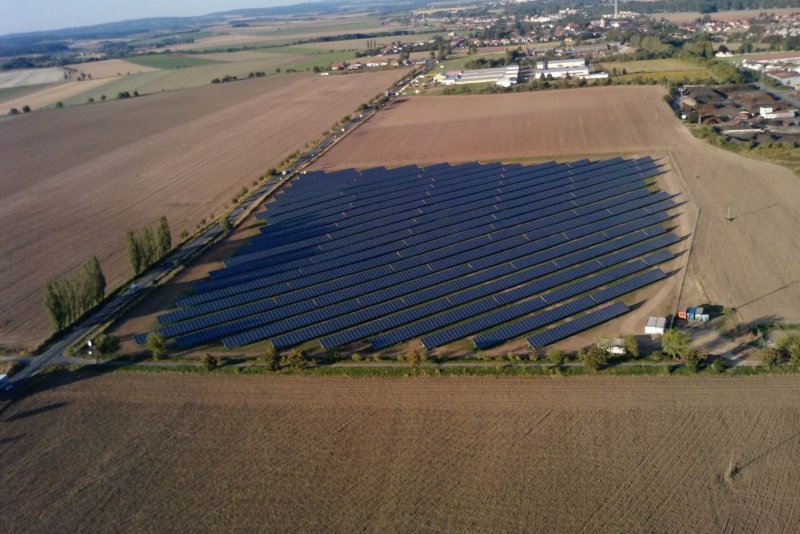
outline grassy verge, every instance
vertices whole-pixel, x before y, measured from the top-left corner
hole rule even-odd
[[[789,169],[800,177],[800,152],[793,142],[773,143],[737,143],[729,140],[729,137],[718,133],[710,126],[687,125],[691,133],[696,137],[704,140],[714,145],[747,157],[781,165]]]
[[[415,369],[405,366],[314,366],[303,369],[284,368],[276,372],[261,364],[236,366],[229,362],[209,371],[204,365],[192,364],[185,360],[168,366],[150,365],[102,365],[86,367],[74,366],[58,366],[48,369],[47,374],[81,371],[90,373],[131,372],[219,375],[276,376],[295,376],[388,377],[404,378],[411,377],[486,376],[536,377],[602,375],[613,376],[725,376],[781,375],[799,373],[800,368],[789,364],[773,366],[739,366],[721,369],[708,364],[696,371],[677,362],[668,362],[661,364],[653,364],[646,361],[639,361],[632,364],[611,366],[598,371],[575,365],[553,365],[547,364],[531,365],[498,361],[493,365],[477,367],[463,367],[443,365],[428,365]]]

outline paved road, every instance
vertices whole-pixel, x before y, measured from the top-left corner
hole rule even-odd
[[[219,224],[215,223],[188,242],[173,251],[158,263],[121,290],[114,297],[103,302],[100,307],[79,323],[66,331],[39,356],[22,360],[28,364],[11,378],[12,385],[19,385],[51,364],[58,363],[64,356],[64,352],[97,326],[105,322],[134,300],[139,292],[154,285],[172,269],[198,254],[225,234]],[[231,211],[227,218],[232,227],[248,210],[254,208],[298,172],[310,164],[329,149],[339,140],[372,117],[381,108],[369,107],[354,116],[337,130],[328,135],[318,144],[303,153],[294,162],[253,191]],[[389,102],[395,98],[407,88],[413,76],[409,76],[393,88],[396,92],[390,97]],[[425,71],[433,67],[433,63],[429,62],[426,66]]]

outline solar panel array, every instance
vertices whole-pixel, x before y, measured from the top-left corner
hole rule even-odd
[[[538,349],[546,346],[603,323],[628,312],[629,308],[623,302],[616,302],[610,305],[589,313],[578,318],[537,334],[528,338],[527,340],[532,349]]]
[[[531,165],[477,164],[418,166],[308,173],[294,178],[257,217],[268,223],[219,269],[195,284],[193,293],[176,301],[177,309],[158,317],[160,333],[181,348],[221,341],[229,349],[268,339],[280,350],[318,339],[325,350],[368,339],[375,350],[422,336],[422,343],[430,349],[474,334],[477,347],[491,346],[535,331],[664,277],[657,265],[673,258],[668,248],[679,239],[665,229],[675,205],[670,196],[653,188],[651,179],[661,171],[651,158],[603,160]],[[144,342],[147,334],[139,334],[136,342]]]

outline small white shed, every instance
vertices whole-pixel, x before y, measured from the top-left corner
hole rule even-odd
[[[666,317],[649,317],[644,330],[644,333],[650,335],[663,335],[665,331],[666,323]]]

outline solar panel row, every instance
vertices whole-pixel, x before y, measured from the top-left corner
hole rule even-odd
[[[455,186],[462,178],[466,185],[476,183],[476,178],[480,176],[501,176],[504,171],[508,172],[509,168],[498,164],[493,164],[466,170],[457,169],[448,172],[448,176],[442,175],[438,181],[433,180],[433,175],[418,174],[409,180],[392,180],[391,184],[379,190],[361,190],[350,193],[346,196],[323,201],[314,202],[311,206],[271,214],[266,219],[272,224],[280,223],[287,226],[293,224],[295,220],[306,221],[308,217],[317,218],[352,210],[359,211],[385,203],[389,205],[391,201],[401,197],[405,191],[409,195],[405,198],[429,198],[455,191]]]
[[[382,256],[388,258],[383,263],[392,259],[385,254],[395,251],[390,247],[376,247],[344,258],[341,254],[334,254],[319,258],[311,258],[306,261],[291,262],[281,267],[301,269],[298,275],[305,276],[315,272],[326,271],[336,267],[359,263],[377,256]],[[623,189],[618,188],[601,195],[586,197],[538,210],[532,214],[522,209],[523,214],[504,221],[498,222],[490,226],[498,228],[509,226],[540,217],[545,217],[554,212],[562,211],[576,205],[589,203],[599,200],[600,196],[606,196],[618,193],[624,193],[627,187],[633,189],[634,185],[630,185]],[[433,242],[438,234],[429,234],[423,238],[404,240],[400,245],[421,243],[416,251],[409,247],[402,251],[404,255],[412,255],[420,252],[419,247],[445,246],[454,240],[471,237],[462,233],[453,234],[454,237],[444,235],[437,241]],[[196,288],[202,292],[249,280],[251,276],[240,275],[228,282],[213,280],[208,282],[202,287]],[[196,295],[181,301],[179,305],[190,305],[207,299],[201,295]],[[252,277],[275,276],[278,269],[260,269],[257,273],[253,273]],[[571,217],[582,212],[587,212],[592,209],[606,207],[607,203],[603,205],[599,204],[571,214],[565,214],[565,217]],[[333,258],[323,266],[314,266],[308,265],[329,257]],[[632,196],[639,196],[647,193],[641,192],[636,194],[619,197],[623,202]],[[479,229],[473,229],[472,236],[481,235]],[[290,280],[296,276],[284,276],[282,280]],[[543,222],[554,221],[558,219],[554,217]]]
[[[322,335],[327,335],[434,299],[471,288],[475,289],[473,299],[486,294],[480,294],[480,289],[473,287],[510,274],[508,267],[518,270],[525,269],[560,257],[570,252],[574,253],[571,259],[577,262],[585,261],[594,257],[663,233],[661,225],[613,239],[606,234],[599,234],[570,243],[566,246],[556,247],[539,254],[533,254],[515,261],[424,290],[413,291],[399,300],[395,298],[379,304],[362,299],[347,301],[335,307],[315,310],[300,316],[270,324],[223,338],[226,347],[232,348],[289,332],[285,337],[272,339],[273,345],[288,346],[301,340],[306,341]],[[189,340],[195,335],[202,339],[206,332],[202,331],[188,335]],[[582,250],[598,243],[600,246]],[[390,325],[396,327],[403,323]],[[181,337],[176,341],[181,344]]]
[[[535,166],[466,164],[357,171],[313,172],[293,180],[267,207],[265,218],[270,223],[218,271],[195,286],[195,294],[179,299],[180,310],[160,316],[161,332],[182,347],[219,340],[230,348],[269,338],[278,350],[321,337],[324,348],[371,337],[376,348],[422,335],[436,336],[466,323],[503,314],[504,322],[482,328],[475,344],[487,335],[496,338],[512,326],[573,309],[572,314],[588,310],[645,276],[635,274],[673,256],[664,248],[678,239],[662,226],[672,217],[666,212],[675,206],[667,193],[650,193],[646,180],[661,171],[651,158],[628,160],[615,158],[603,161],[551,162]]]
[[[440,218],[479,209],[485,209],[487,214],[498,212],[522,205],[526,199],[533,198],[536,193],[550,192],[545,198],[550,198],[560,193],[566,193],[577,190],[581,187],[568,178],[556,182],[540,183],[527,183],[520,187],[508,192],[500,192],[496,189],[460,196],[445,199],[418,207],[409,207],[407,197],[405,203],[376,211],[346,217],[330,224],[310,220],[305,222],[306,228],[313,226],[318,228],[316,237],[323,235],[332,235],[338,231],[344,230],[343,235],[378,230],[389,232],[441,219]],[[655,165],[641,166],[628,164],[624,167],[620,166],[588,172],[581,176],[583,185],[595,185],[618,177],[634,175],[637,169],[652,176],[657,173]],[[252,247],[225,262],[228,267],[269,258],[273,263],[289,261],[284,249],[268,247],[265,251],[257,247],[259,237],[251,239]],[[307,236],[298,236],[296,229],[287,230],[295,239]],[[591,178],[607,175],[605,179],[592,181]],[[551,191],[561,185],[561,190]],[[229,268],[227,272],[237,272]],[[623,174],[624,170],[632,171]]]
[[[440,315],[387,332],[381,320],[321,339],[322,346],[328,350],[381,332],[385,333],[369,340],[372,348],[377,350],[424,335],[438,329],[449,328],[425,338],[426,348],[433,348],[479,332],[478,327],[487,324],[485,319],[480,325],[467,319],[491,312],[516,301],[534,296],[568,282],[572,282],[544,297],[535,299],[534,303],[520,305],[520,315],[536,310],[530,306],[541,303],[542,307],[573,296],[646,268],[667,261],[673,257],[669,250],[664,250],[607,271],[600,276],[595,274],[611,266],[613,261],[619,263],[671,244],[676,239],[672,233],[663,237],[627,249],[621,253],[608,255],[524,285],[515,289],[480,300],[460,308],[456,308],[459,302],[447,302],[442,308]],[[408,322],[422,317],[412,315],[408,309]],[[592,274],[596,275],[577,282],[573,281]],[[505,318],[508,313],[497,314]]]
[[[446,176],[451,173],[451,169],[460,172],[479,167],[478,163],[472,162],[451,167],[449,164],[439,164],[422,168],[412,165],[388,170],[382,167],[359,171],[352,169],[327,173],[301,175],[292,180],[291,187],[283,189],[281,194],[277,196],[278,202],[269,206],[278,211],[291,211],[303,208],[312,204],[318,204],[359,191],[378,191],[399,183],[405,183],[404,177],[413,178],[421,174],[435,177],[439,175]]]
[[[530,337],[526,340],[533,349],[538,349],[566,338],[593,327],[608,321],[630,311],[628,307],[622,302],[616,302],[610,305],[589,313],[580,317]]]
[[[522,236],[491,244],[486,247],[469,251],[455,260],[451,258],[410,269],[375,280],[349,286],[338,291],[326,292],[314,296],[313,289],[297,291],[236,308],[228,309],[166,326],[161,330],[165,336],[172,337],[253,316],[267,311],[271,322],[316,310],[324,306],[336,312],[344,309],[332,305],[347,301],[368,305],[455,280],[490,267],[501,271],[505,262],[536,253],[540,256],[550,255],[554,257],[583,248],[587,239],[592,239],[597,243],[653,224],[659,217],[653,215],[618,226],[616,221],[605,221],[584,227],[582,233],[567,236],[563,233],[532,240]],[[651,231],[664,231],[660,226]],[[589,235],[583,240],[573,238]]]
[[[251,239],[251,245],[226,264],[236,265],[257,259],[268,257],[276,257],[285,263],[288,259],[285,253],[301,249],[314,248],[314,253],[331,249],[344,242],[349,245],[383,236],[387,239],[394,240],[418,233],[415,229],[424,221],[424,214],[434,209],[440,209],[446,206],[457,206],[462,208],[455,214],[462,213],[471,206],[460,206],[458,201],[463,202],[468,198],[477,199],[476,195],[448,200],[442,203],[432,203],[416,211],[410,206],[398,216],[387,220],[385,213],[379,212],[369,225],[363,224],[335,229],[324,227],[313,233],[318,235],[295,235],[291,243],[282,243],[278,242],[266,243],[260,242],[258,237]],[[596,192],[609,188],[602,186],[618,179],[623,181],[626,177],[635,178],[637,169],[640,176],[657,174],[657,169],[654,165],[647,167],[640,166],[628,167],[630,173],[623,173],[624,169],[617,169],[608,173],[586,173],[578,183],[573,178],[565,178],[544,183],[526,183],[523,187],[490,195],[492,202],[486,205],[486,216],[495,215],[499,211],[522,205],[526,199],[542,200],[573,192],[578,196],[585,196],[593,185]],[[443,226],[441,216],[433,221]],[[392,212],[399,212],[393,206]],[[309,255],[308,251],[301,254]]]
[[[198,294],[179,300],[178,305],[186,306],[273,284],[318,275],[324,278],[315,278],[314,283],[365,270],[389,263],[399,258],[405,258],[421,254],[427,249],[447,256],[450,251],[455,249],[446,247],[454,242],[446,238],[434,239],[428,233],[417,238],[406,239],[402,244],[417,245],[394,250],[394,254],[376,254],[372,249],[360,253],[332,259],[319,265],[304,261],[287,264],[281,267],[293,269],[280,272],[274,268],[264,268],[223,278],[204,281],[197,286]],[[517,224],[531,222],[529,229],[536,229],[589,215],[593,216],[587,223],[597,221],[607,216],[606,210],[611,209],[627,210],[645,206],[649,203],[647,198],[640,200],[641,204],[634,204],[637,200],[650,194],[646,189],[639,189],[619,196],[575,208],[579,204],[584,204],[584,200],[565,201],[533,212],[526,209],[520,209],[521,214],[488,224],[478,223],[478,227],[464,232],[478,232],[470,236],[480,235],[481,228],[488,230],[511,227]],[[664,192],[648,197],[655,202],[668,198]],[[460,232],[453,234],[455,240],[471,237]],[[231,286],[222,293],[213,291]],[[461,227],[469,227],[470,223],[465,221]],[[563,230],[555,225],[554,231]],[[241,290],[233,287],[239,285]]]
[[[341,291],[374,281],[378,286],[372,286],[373,291],[380,287],[387,287],[408,278],[429,274],[426,269],[414,271],[414,267],[439,270],[454,266],[549,236],[552,240],[564,241],[647,216],[647,212],[637,209],[645,205],[643,198],[631,204],[631,211],[602,219],[589,215],[562,222],[556,230],[552,226],[533,231],[520,226],[521,235],[515,235],[517,227],[504,233],[499,232],[491,238],[485,237],[459,245],[451,251],[431,243],[438,250],[433,253],[414,255],[404,260],[400,260],[387,265],[303,288],[301,284],[283,284],[262,289],[255,289],[190,307],[158,317],[161,324],[168,324],[259,301],[256,307],[246,307],[237,312],[240,316],[259,311],[263,311],[302,300],[310,299],[336,291]],[[649,223],[666,221],[666,216],[650,217]],[[665,200],[660,207],[665,210],[673,206],[671,200]],[[551,236],[560,231],[564,236]],[[228,315],[227,320],[233,319],[233,315]],[[353,293],[345,298],[353,298]],[[306,282],[314,281],[309,277]]]
[[[474,339],[475,346],[479,349],[487,349],[571,316],[635,290],[646,286],[662,279],[666,276],[660,269],[656,268],[643,274],[635,276],[587,296],[550,309],[533,316],[513,322],[495,330],[480,335]]]

